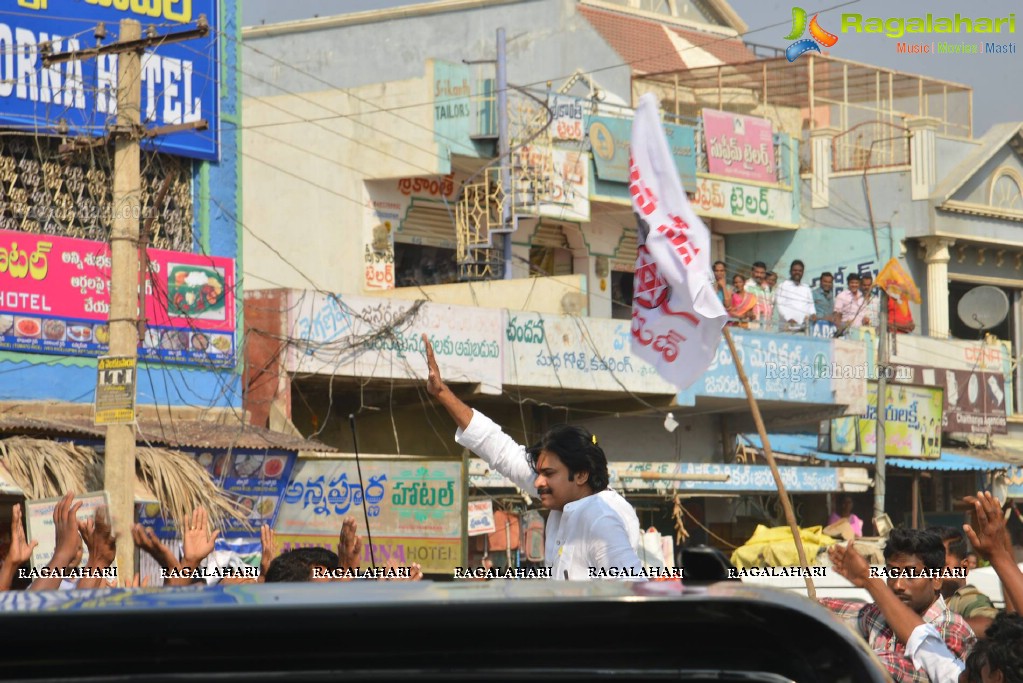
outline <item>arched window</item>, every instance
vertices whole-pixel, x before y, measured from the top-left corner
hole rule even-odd
[[[995,179],[991,186],[990,203],[993,207],[1012,211],[1023,212],[1023,191],[1021,191],[1021,180],[1019,174],[1013,171],[1003,170]]]

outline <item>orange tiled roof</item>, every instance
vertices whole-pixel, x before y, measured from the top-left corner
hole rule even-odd
[[[665,28],[725,63],[753,61],[755,57],[739,39],[723,37],[697,31],[667,26],[655,21],[613,11],[578,5],[578,12],[586,18],[623,60],[629,64],[634,72],[644,74],[686,70],[686,51],[679,52],[666,33]]]

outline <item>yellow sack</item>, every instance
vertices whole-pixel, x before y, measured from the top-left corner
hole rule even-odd
[[[732,564],[737,568],[773,566],[799,566],[798,556],[790,528],[786,526],[770,528],[759,524],[754,533],[743,546],[735,550],[731,557]],[[836,544],[836,540],[822,533],[823,526],[800,528],[800,534],[808,561],[812,565],[820,548]]]

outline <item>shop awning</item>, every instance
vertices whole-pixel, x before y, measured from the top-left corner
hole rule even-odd
[[[940,458],[933,459],[886,457],[886,467],[910,470],[927,471],[962,472],[979,471],[984,472],[1010,469],[1011,464],[997,460],[978,457],[979,450],[967,451],[943,449]],[[814,434],[769,434],[768,436],[773,452],[796,456],[804,456],[814,461],[871,466],[877,462],[875,456],[837,454],[818,451],[818,437]],[[752,444],[757,448],[763,448],[758,434],[745,434],[738,437],[738,444]],[[991,458],[996,458],[998,453],[988,452]]]
[[[778,490],[773,477],[767,465],[750,465],[738,463],[609,462],[610,487],[627,492],[696,495],[736,495],[750,493],[769,493]],[[781,466],[779,470],[786,489],[792,493],[861,492],[869,489],[870,479],[865,469],[858,467]],[[469,485],[479,488],[514,488],[513,484],[498,473],[489,469],[485,462],[474,458],[469,462]]]

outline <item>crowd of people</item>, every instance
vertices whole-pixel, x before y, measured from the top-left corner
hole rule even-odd
[[[819,275],[817,288],[804,283],[805,264],[797,258],[790,263],[789,278],[779,284],[777,273],[768,270],[763,261],[753,263],[749,277],[740,271],[732,275],[730,287],[728,282],[727,265],[722,261],[714,262],[713,269],[715,291],[730,317],[729,324],[741,327],[797,333],[809,332],[817,322],[821,322],[833,327],[827,332],[838,337],[851,327],[877,327],[880,323],[880,294],[874,286],[873,275],[869,271],[862,274],[852,273],[845,277],[845,290],[835,295],[835,275],[827,270]],[[915,326],[908,303],[888,298],[888,331],[895,333],[913,333]]]
[[[1000,683],[1023,683],[1023,617],[1017,611],[1023,602],[1023,572],[1017,566],[1000,502],[990,493],[980,493],[965,500],[973,507],[973,524],[964,525],[962,530],[946,527],[921,530],[893,529],[884,546],[884,573],[877,576],[851,542],[830,547],[829,555],[835,570],[857,587],[867,590],[874,602],[821,598],[820,603],[848,621],[877,655],[895,681],[918,681]],[[968,582],[970,564],[967,539],[974,550],[990,562],[1002,583],[1006,607],[1005,611],[996,610],[991,600]]]
[[[348,580],[363,578],[419,580],[423,575],[420,565],[400,566],[392,558],[381,568],[361,569],[362,544],[354,517],[343,520],[336,552],[321,547],[299,548],[281,552],[274,532],[267,524],[261,527],[261,561],[259,569],[235,566],[220,566],[211,558],[219,532],[212,529],[206,509],[198,507],[181,530],[181,554],[175,553],[152,529],[136,523],[130,532],[136,546],[154,559],[160,567],[162,585],[169,587],[217,583],[225,585],[249,583]],[[0,565],[0,590],[63,590],[126,586],[144,588],[152,582],[133,573],[132,578],[110,571],[115,559],[117,541],[105,507],[98,508],[93,519],[78,520],[79,503],[73,491],[67,493],[55,506],[53,514],[55,537],[54,551],[46,567],[30,569],[26,567],[39,541],[27,542],[21,505],[13,507],[10,546]],[[87,564],[81,567],[84,551],[88,551]]]

